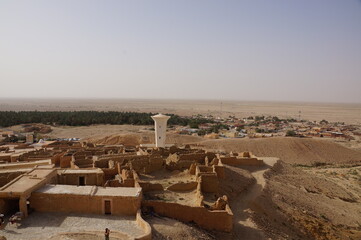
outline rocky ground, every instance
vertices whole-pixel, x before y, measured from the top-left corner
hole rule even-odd
[[[360,191],[355,189],[351,190],[338,182],[324,176],[319,176],[319,174],[293,167],[281,161],[273,165],[275,166],[265,173],[266,185],[262,193],[256,200],[253,207],[254,211],[254,219],[258,225],[266,232],[268,236],[274,239],[317,239],[321,240],[332,239],[361,239],[361,212]]]

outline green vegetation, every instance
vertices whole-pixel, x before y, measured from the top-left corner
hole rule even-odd
[[[18,112],[12,111],[4,111],[0,113],[0,127],[8,127],[14,125],[32,123],[39,123],[53,125],[80,126],[88,126],[94,124],[105,124],[120,125],[124,124],[141,125],[153,125],[154,123],[151,117],[153,113],[123,112],[119,112],[111,111],[107,112],[89,111],[69,111],[65,112],[55,111],[48,112],[32,111],[22,111]],[[178,116],[179,115],[170,114],[171,117],[168,122],[171,125],[178,125],[187,126],[185,125],[208,123],[213,121],[207,119],[198,117],[196,118],[186,118]]]
[[[286,136],[290,136],[293,137],[297,135],[295,131],[291,130],[289,130],[286,132]]]

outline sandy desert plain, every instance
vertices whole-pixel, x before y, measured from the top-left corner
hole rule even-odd
[[[153,239],[239,239],[251,240],[266,239],[361,239],[361,143],[359,138],[350,142],[321,139],[282,137],[251,139],[247,138],[207,139],[202,137],[181,135],[168,131],[167,142],[181,146],[187,144],[211,151],[241,152],[249,151],[259,157],[263,158],[266,164],[264,168],[238,167],[226,166],[227,180],[220,183],[223,193],[228,195],[230,205],[234,215],[234,225],[231,233],[204,230],[191,223],[183,223],[176,220],[159,216],[146,216],[145,220],[152,226]],[[46,99],[28,100],[0,99],[0,111],[14,110],[67,111],[93,110],[98,111],[128,111],[173,113],[186,116],[197,114],[208,114],[224,116],[233,115],[240,117],[255,115],[267,115],[297,118],[300,113],[303,119],[337,121],[361,125],[361,104],[296,103],[238,102],[234,101],[174,100],[102,100]],[[99,144],[129,144],[154,143],[154,133],[149,130],[149,126],[109,125],[96,125],[85,127],[68,127],[62,126],[54,127],[49,137],[79,137],[83,141]],[[88,239],[83,236],[67,236],[67,239]],[[19,130],[22,126],[15,126],[11,129]]]

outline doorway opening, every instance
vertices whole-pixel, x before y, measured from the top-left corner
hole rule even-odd
[[[104,214],[110,215],[111,213],[111,201],[109,200],[104,200]]]
[[[85,177],[84,176],[80,176],[79,179],[79,186],[85,186]]]

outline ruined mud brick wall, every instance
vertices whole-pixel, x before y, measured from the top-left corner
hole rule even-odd
[[[188,182],[186,183],[181,182],[173,184],[171,186],[167,187],[167,190],[177,192],[191,191],[196,189],[198,184],[198,182]]]
[[[199,153],[195,154],[187,154],[183,155],[173,154],[167,157],[166,162],[166,168],[171,171],[178,170],[189,169],[192,164],[195,163],[204,163],[205,156],[206,155],[202,153]]]
[[[81,151],[73,154],[71,164],[71,168],[91,168],[93,167],[93,163],[92,152],[88,151]]]
[[[104,184],[104,173],[102,172],[84,172],[82,171],[78,173],[67,173],[67,171],[61,170],[63,171],[58,171],[58,175],[57,180],[58,184],[69,185],[78,185],[79,183],[79,177],[84,177],[85,183],[85,185],[90,185],[103,186]]]
[[[109,166],[109,162],[110,160],[114,161],[118,161],[122,158],[122,154],[114,154],[109,155],[105,155],[93,156],[93,162],[95,167],[102,168],[108,168]]]
[[[30,204],[30,207],[39,212],[58,212],[75,213],[98,214],[104,214],[104,200],[110,200],[112,209],[111,211],[112,215],[135,215],[140,207],[141,203],[141,196],[135,197],[111,196],[96,196],[69,194],[49,194],[38,192],[33,192],[29,200]]]
[[[134,179],[125,181],[124,182],[120,182],[119,179],[115,179],[113,180],[108,180],[105,184],[106,187],[135,187],[135,183]],[[139,187],[139,185],[136,186]]]
[[[209,161],[211,161],[215,158],[217,157],[215,153],[213,152],[206,152],[206,155]]]
[[[70,168],[72,159],[72,155],[70,154],[64,154],[64,155],[60,157],[60,167],[63,168]]]
[[[189,161],[183,160],[181,161],[175,162],[171,162],[166,165],[166,169],[167,169],[171,171],[178,170],[182,170],[187,169],[195,162],[193,161]]]
[[[104,179],[106,180],[110,180],[114,178],[118,173],[118,169],[115,167],[113,168],[101,168],[101,169],[104,173]]]
[[[0,187],[1,187],[5,185],[17,177],[27,172],[27,170],[23,170],[25,171],[8,172],[0,172]]]
[[[163,158],[159,156],[150,156],[148,162],[149,163],[145,166],[144,171],[145,173],[149,173],[160,170],[161,169],[165,166],[164,165],[165,162]]]
[[[217,193],[219,190],[219,181],[216,173],[204,173],[199,176],[199,180],[201,185],[201,188],[202,192],[209,193]]]
[[[5,154],[7,155],[3,154],[1,155],[0,156],[0,161],[7,162],[11,162],[11,154]]]
[[[205,153],[192,153],[188,154],[180,154],[179,156],[179,160],[182,161],[182,160],[191,161],[199,163],[204,163],[204,162],[206,155]]]
[[[219,182],[218,177],[216,172],[214,172],[214,168],[209,166],[200,165],[196,165],[196,172],[197,181],[200,183],[201,187],[201,191],[207,193],[215,193],[219,191]]]
[[[196,149],[186,148],[178,148],[174,146],[173,146],[169,149],[171,154],[172,154],[176,153],[180,155],[181,154],[188,154],[201,153],[205,153],[205,151],[201,149],[198,149],[194,148]]]
[[[134,178],[133,171],[124,169],[123,168],[120,172],[122,173],[117,175],[116,174],[115,179],[107,181],[105,186],[114,187],[135,187],[135,180]]]
[[[54,154],[51,158],[52,165],[53,164],[57,165],[55,166],[60,166],[60,161],[61,157],[62,157],[67,153],[65,152],[56,152],[58,153],[54,153]]]
[[[133,171],[129,170],[127,170],[123,169],[122,172],[121,176],[120,174],[121,183],[126,187],[134,187],[135,181]]]
[[[196,198],[197,206],[199,206],[203,207],[204,205],[204,196],[201,189],[201,184],[198,180],[197,184],[198,182],[196,189],[196,194],[197,200]]]
[[[117,179],[113,179],[115,180],[110,180],[106,181],[105,185],[103,186],[108,187],[126,187]]]
[[[88,156],[102,155],[105,154],[105,149],[101,148],[86,148],[85,150],[85,154]]]
[[[139,176],[136,171],[133,171],[133,175],[135,182],[134,186],[137,187],[141,187],[143,193],[147,192],[156,191],[164,191],[164,189],[162,185],[158,183],[154,183],[154,184],[149,182],[140,180]]]
[[[138,172],[146,173],[150,173],[161,169],[164,167],[164,159],[159,156],[147,155],[142,155],[134,157],[130,161],[130,167],[134,170]]]
[[[133,159],[139,157],[133,152],[129,152],[131,153],[112,154],[101,155],[97,156],[93,156],[93,160],[94,164],[95,167],[104,168],[108,168],[109,166],[109,161],[113,161],[115,163],[120,163],[121,165],[124,163],[126,163]]]
[[[225,174],[225,170],[223,165],[213,165],[213,171],[216,172],[217,176],[217,177],[222,179],[226,178]]]
[[[15,162],[13,163],[21,161],[21,158],[24,153],[14,153],[16,154],[12,154],[11,157],[11,162]]]
[[[145,194],[145,192],[160,191],[164,191],[164,189],[162,185],[158,183],[152,183],[144,181],[139,181],[137,182],[142,189]]]
[[[231,232],[233,227],[233,214],[228,205],[227,204],[226,210],[220,210],[210,211],[203,207],[194,207],[183,205],[176,203],[172,203],[159,201],[147,200],[142,201],[142,206],[148,209],[151,209],[160,215],[176,219],[185,222],[193,222],[203,228],[210,230],[215,230],[220,231]]]
[[[27,144],[23,143],[20,144],[16,144],[18,145],[14,146],[14,149],[27,149],[32,148],[34,147]]]
[[[20,161],[36,161],[40,160],[51,159],[53,156],[53,152],[51,151],[39,150],[35,150],[37,151],[33,151],[25,153],[20,156]]]
[[[164,157],[168,157],[171,152],[169,149],[163,148],[154,148],[156,149],[147,150],[148,153],[152,155],[158,155]]]
[[[196,170],[196,175],[197,177],[201,175],[203,173],[209,173],[213,172],[213,167],[201,165],[197,165]]]
[[[123,152],[123,147],[121,146],[104,146],[103,148],[105,152],[105,154],[118,154]]]

